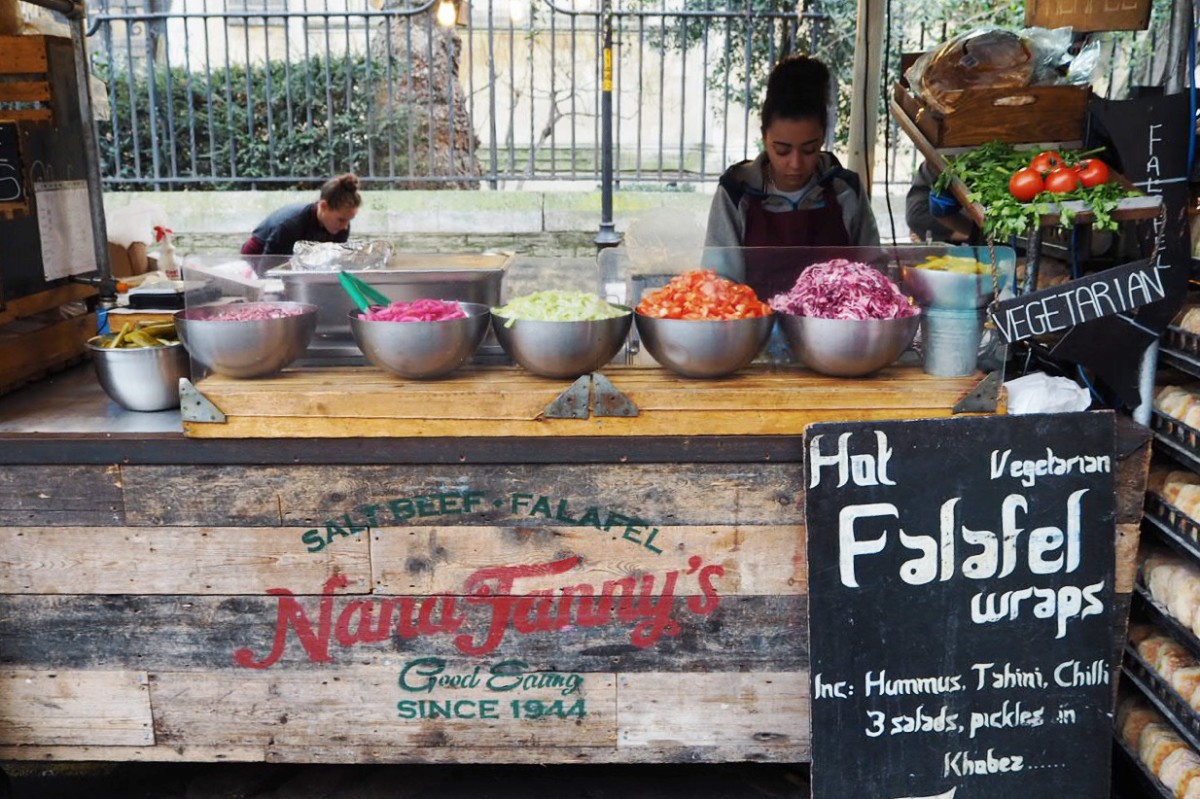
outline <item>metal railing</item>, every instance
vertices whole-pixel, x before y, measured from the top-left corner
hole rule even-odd
[[[88,29],[92,71],[109,87],[109,113],[95,122],[105,189],[246,188],[308,188],[341,171],[355,171],[371,187],[515,188],[535,181],[547,185],[689,188],[714,181],[728,165],[758,152],[757,106],[768,67],[791,50],[832,53],[830,42],[852,30],[854,20],[825,16],[811,0],[802,12],[763,0],[408,0],[409,6],[390,7],[395,0],[95,0]],[[894,19],[891,55],[928,48],[953,32],[909,27]],[[877,160],[890,160],[893,175],[910,175],[918,160],[894,126]],[[434,21],[438,4],[453,1],[459,25],[442,29]],[[1109,83],[1130,82],[1115,73],[1116,57],[1109,66]],[[1128,58],[1118,66],[1127,73],[1137,66]]]

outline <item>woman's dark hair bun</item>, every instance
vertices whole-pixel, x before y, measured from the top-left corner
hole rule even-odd
[[[810,117],[818,120],[824,127],[828,128],[828,109],[831,92],[830,70],[821,60],[804,55],[793,55],[779,62],[773,69],[768,78],[766,95],[762,108],[762,125],[765,130],[775,118],[793,119]]]
[[[327,180],[323,185],[320,192],[320,198],[326,201],[329,206],[335,209],[356,208],[361,205],[361,197],[358,192],[359,182],[358,176],[353,173],[346,173],[337,177]]]

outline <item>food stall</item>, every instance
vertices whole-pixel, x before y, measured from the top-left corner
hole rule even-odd
[[[513,363],[470,362],[437,380],[406,379],[367,363],[295,362],[274,375],[236,379],[193,364],[179,412],[129,413],[107,399],[89,372],[75,370],[5,400],[0,431],[4,698],[0,721],[0,759],[52,761],[449,762],[503,763],[805,761],[811,758],[809,643],[809,574],[805,517],[804,431],[814,423],[942,419],[950,445],[957,420],[1004,414],[1004,392],[976,396],[982,373],[946,378],[927,374],[913,352],[865,377],[830,377],[794,362],[757,361],[720,377],[686,377],[664,368],[623,340],[616,356],[578,377],[547,378]],[[1138,427],[1118,422],[1115,447],[1114,580],[1110,640],[1123,644],[1149,447]],[[618,262],[596,284],[632,306],[649,281]]]

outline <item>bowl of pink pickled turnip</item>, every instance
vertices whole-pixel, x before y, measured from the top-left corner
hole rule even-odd
[[[241,379],[264,377],[275,373],[292,363],[307,349],[316,329],[317,305],[292,302],[240,302],[227,304],[194,306],[175,313],[174,318],[179,338],[193,359],[218,374]]]
[[[348,313],[351,331],[358,346],[370,363],[388,372],[408,379],[432,379],[446,376],[464,364],[473,356],[489,329],[490,307],[483,304],[432,299],[419,299],[411,301],[396,301],[385,307],[373,307],[365,312],[355,310]]]

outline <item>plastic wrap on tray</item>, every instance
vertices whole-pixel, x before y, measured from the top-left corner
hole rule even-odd
[[[294,254],[290,264],[292,270],[299,271],[373,270],[386,268],[393,251],[392,243],[382,240],[339,243],[333,242],[297,242],[294,248]]]
[[[1090,73],[1083,70],[1070,71],[1071,58],[1068,53],[1072,38],[1070,28],[1047,29],[1029,28],[1018,32],[991,27],[975,29],[955,37],[919,57],[906,71],[905,77],[913,91],[934,109],[942,113],[951,113],[956,99],[964,89],[1006,89],[1087,81]]]

